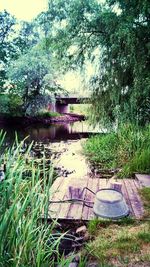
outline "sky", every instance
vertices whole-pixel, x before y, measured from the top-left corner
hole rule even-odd
[[[2,11],[5,9],[10,13],[16,17],[16,18],[21,20],[30,21],[34,18],[41,12],[47,10],[47,4],[48,0],[0,0],[0,11]]]

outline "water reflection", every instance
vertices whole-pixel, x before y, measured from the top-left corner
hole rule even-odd
[[[96,129],[94,129],[90,126],[89,126],[87,122],[83,121],[79,122],[58,124],[52,124],[47,126],[39,124],[33,125],[28,127],[22,130],[19,126],[13,129],[8,127],[3,128],[3,130],[7,132],[7,137],[9,141],[10,141],[14,140],[15,136],[15,132],[16,132],[20,140],[24,139],[27,136],[29,136],[29,141],[38,141],[36,142],[42,141],[42,142],[66,140],[76,140],[82,138],[87,138],[90,134],[100,132],[100,130]]]

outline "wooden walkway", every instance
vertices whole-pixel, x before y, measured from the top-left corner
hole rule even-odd
[[[108,180],[100,178],[94,178],[84,177],[84,179],[80,179],[65,178],[61,177],[56,179],[51,188],[50,196],[51,195],[48,215],[49,219],[77,220],[88,221],[96,217],[94,213],[92,208],[85,206],[83,202],[65,203],[50,203],[57,201],[63,201],[67,199],[74,199],[78,198],[83,199],[87,201],[94,201],[94,195],[88,191],[82,188],[87,187],[96,193],[100,189],[104,188],[108,188],[110,185]],[[137,190],[142,187],[138,180],[132,179],[121,179],[122,185],[122,192],[125,198],[130,210],[130,215],[138,219],[140,219],[143,215],[144,211],[141,199]]]

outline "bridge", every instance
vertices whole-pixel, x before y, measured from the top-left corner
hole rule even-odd
[[[67,96],[56,96],[56,100],[54,105],[52,109],[54,109],[52,110],[61,114],[63,113],[67,113],[69,112],[68,107],[69,104],[85,104],[90,103],[90,98],[88,97],[83,97]]]

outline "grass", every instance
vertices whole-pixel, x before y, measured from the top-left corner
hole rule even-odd
[[[57,117],[61,116],[61,114],[57,112],[50,111],[44,110],[40,110],[37,115],[37,116],[45,118],[50,117]]]
[[[115,266],[127,266],[123,264],[132,264],[143,261],[144,257],[147,261],[148,259],[147,255],[150,250],[150,223],[146,222],[146,223],[133,222],[129,224],[123,224],[119,225],[118,223],[111,222],[110,224],[106,223],[105,227],[100,221],[95,230],[95,224],[94,227],[94,231],[90,232],[91,234],[91,240],[86,246],[86,250],[82,253],[88,254],[88,257],[99,263],[99,264]],[[150,257],[149,262],[150,264]],[[143,265],[138,265],[141,266]]]
[[[90,242],[86,244],[85,250],[82,252],[85,256],[88,255],[88,260],[94,261],[98,262],[99,266],[110,266],[115,267],[128,266],[133,266],[139,264],[138,266],[150,266],[150,188],[144,188],[140,189],[140,193],[143,199],[144,205],[146,209],[147,218],[145,217],[143,221],[139,221],[135,220],[130,217],[127,217],[115,222],[110,220],[98,219],[91,220],[88,224],[88,230],[90,237]]]
[[[48,212],[49,196],[50,189],[53,179],[53,171],[51,167],[46,172],[44,169],[41,176],[41,167],[35,166],[34,159],[32,161],[30,156],[31,144],[23,154],[24,142],[18,143],[17,138],[16,141],[12,147],[5,149],[4,153],[0,156],[0,167],[4,162],[6,165],[5,179],[0,184],[0,241],[0,266],[21,267],[36,266],[34,267],[54,266],[54,261],[57,261],[58,264],[62,263],[61,267],[71,260],[71,258],[66,259],[58,255],[58,251],[57,250],[61,237],[50,245],[49,245],[48,241],[53,232],[56,222],[47,225],[47,220],[46,220]],[[3,143],[4,137],[2,132],[0,134],[0,149]],[[44,212],[45,216],[45,220],[41,222],[41,216]],[[43,159],[43,169],[44,167],[44,157]],[[55,251],[55,257],[53,256]]]
[[[84,152],[87,157],[93,165],[100,169],[116,169],[121,168],[120,177],[128,176],[132,176],[136,172],[149,173],[150,171],[150,126],[145,127],[144,129],[138,128],[134,125],[128,124],[129,125],[124,125],[119,128],[117,132],[107,133],[109,134],[103,134],[92,137],[88,139],[84,146]]]
[[[145,187],[145,188],[140,189],[140,194],[142,198],[144,204],[145,212],[145,217],[149,219],[150,221],[150,189],[149,187]]]

